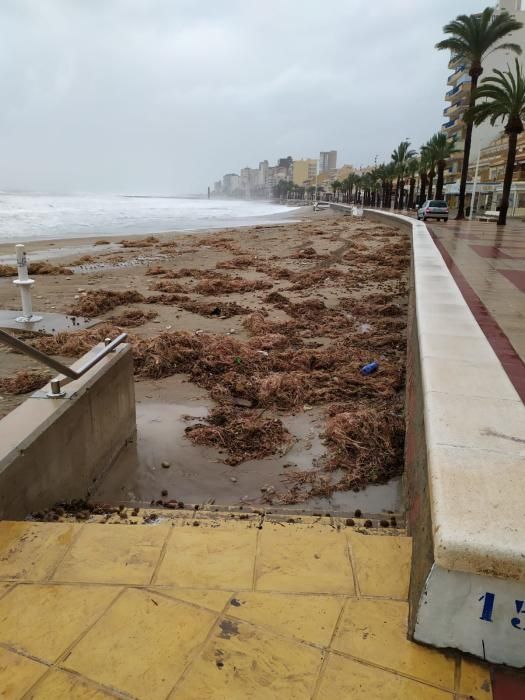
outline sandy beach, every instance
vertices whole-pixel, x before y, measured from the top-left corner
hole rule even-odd
[[[191,233],[44,241],[27,244],[29,261],[47,261],[52,266],[35,275],[33,301],[35,310],[64,313],[98,322],[85,331],[29,340],[37,346],[69,363],[102,338],[116,335],[120,328],[129,333],[135,351],[138,442],[125,449],[106,477],[94,488],[93,499],[115,503],[202,502],[324,506],[367,512],[397,511],[401,498],[399,480],[402,468],[406,316],[409,245],[405,235],[395,229],[330,212],[302,213],[301,222]],[[0,348],[0,415],[4,415],[25,398],[17,393],[16,372],[25,371],[32,391],[44,377],[34,361]],[[0,304],[3,309],[18,309],[18,294],[9,275],[0,276]],[[7,275],[13,245],[0,245],[3,275]],[[380,368],[368,377],[360,372],[361,366],[376,360]]]

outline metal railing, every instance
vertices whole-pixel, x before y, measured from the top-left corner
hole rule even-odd
[[[42,352],[9,334],[4,331],[0,330],[0,342],[38,361],[65,376],[69,381],[79,379],[119,345],[125,341],[127,337],[127,333],[122,333],[113,340],[105,339],[105,347],[100,350],[97,354],[87,361],[78,369],[74,369],[50,357]],[[60,377],[57,377],[51,380],[50,385],[51,389],[47,396],[51,398],[59,398],[64,396],[65,394],[61,387],[65,380]]]

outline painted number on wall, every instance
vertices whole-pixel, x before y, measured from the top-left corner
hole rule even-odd
[[[493,622],[493,615],[495,600],[495,593],[486,592],[485,594],[481,596],[478,600],[483,603],[481,614],[479,619],[488,622]],[[510,622],[513,627],[517,629],[525,629],[523,625],[525,622],[525,618],[519,617],[523,614],[525,614],[525,602],[521,600],[515,600],[515,610],[518,615],[511,618]]]

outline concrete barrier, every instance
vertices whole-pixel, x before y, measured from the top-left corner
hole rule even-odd
[[[365,209],[365,218],[405,228],[412,238],[411,291],[409,310],[407,385],[406,484],[409,534],[414,538],[410,593],[410,632],[414,639],[434,646],[456,648],[493,662],[525,667],[525,503],[524,494],[525,454],[525,407],[450,274],[425,225],[408,217]]]
[[[128,440],[133,437],[136,429],[132,355],[129,345],[121,345],[81,378],[65,385],[66,397],[58,399],[45,398],[48,387],[34,394],[0,421],[0,519],[21,519],[30,512],[50,506],[58,500],[87,497],[94,484],[109,467]],[[99,345],[73,366],[79,367],[104,345]]]

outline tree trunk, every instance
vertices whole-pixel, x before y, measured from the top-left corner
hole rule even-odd
[[[517,144],[518,133],[514,130],[507,134],[509,139],[508,148],[507,160],[504,179],[502,196],[498,220],[498,225],[505,225],[506,221],[513,175]]]
[[[456,216],[456,220],[463,220],[465,217],[465,201],[469,162],[471,147],[473,127],[472,121],[466,123],[465,142],[461,176],[459,196],[458,207],[458,211]],[[475,95],[475,90],[477,86],[478,80],[483,70],[480,64],[473,64],[469,72],[471,79],[471,88],[469,104],[469,108],[473,108],[476,100]]]
[[[404,201],[404,187],[405,183],[404,180],[400,180],[399,196],[398,205],[398,209],[401,210],[403,209]]]
[[[430,201],[433,197],[432,196],[432,191],[433,181],[435,174],[433,170],[429,172],[428,179],[428,192],[427,197]]]
[[[441,160],[437,162],[437,178],[435,200],[442,200],[443,196],[444,173],[445,165],[445,161]]]
[[[426,194],[427,182],[428,182],[426,173],[422,173],[421,176],[419,199],[418,206],[420,207],[425,202],[426,198]]]
[[[414,207],[414,200],[415,182],[415,178],[411,176],[410,180],[410,184],[408,200],[407,208],[410,210]]]

